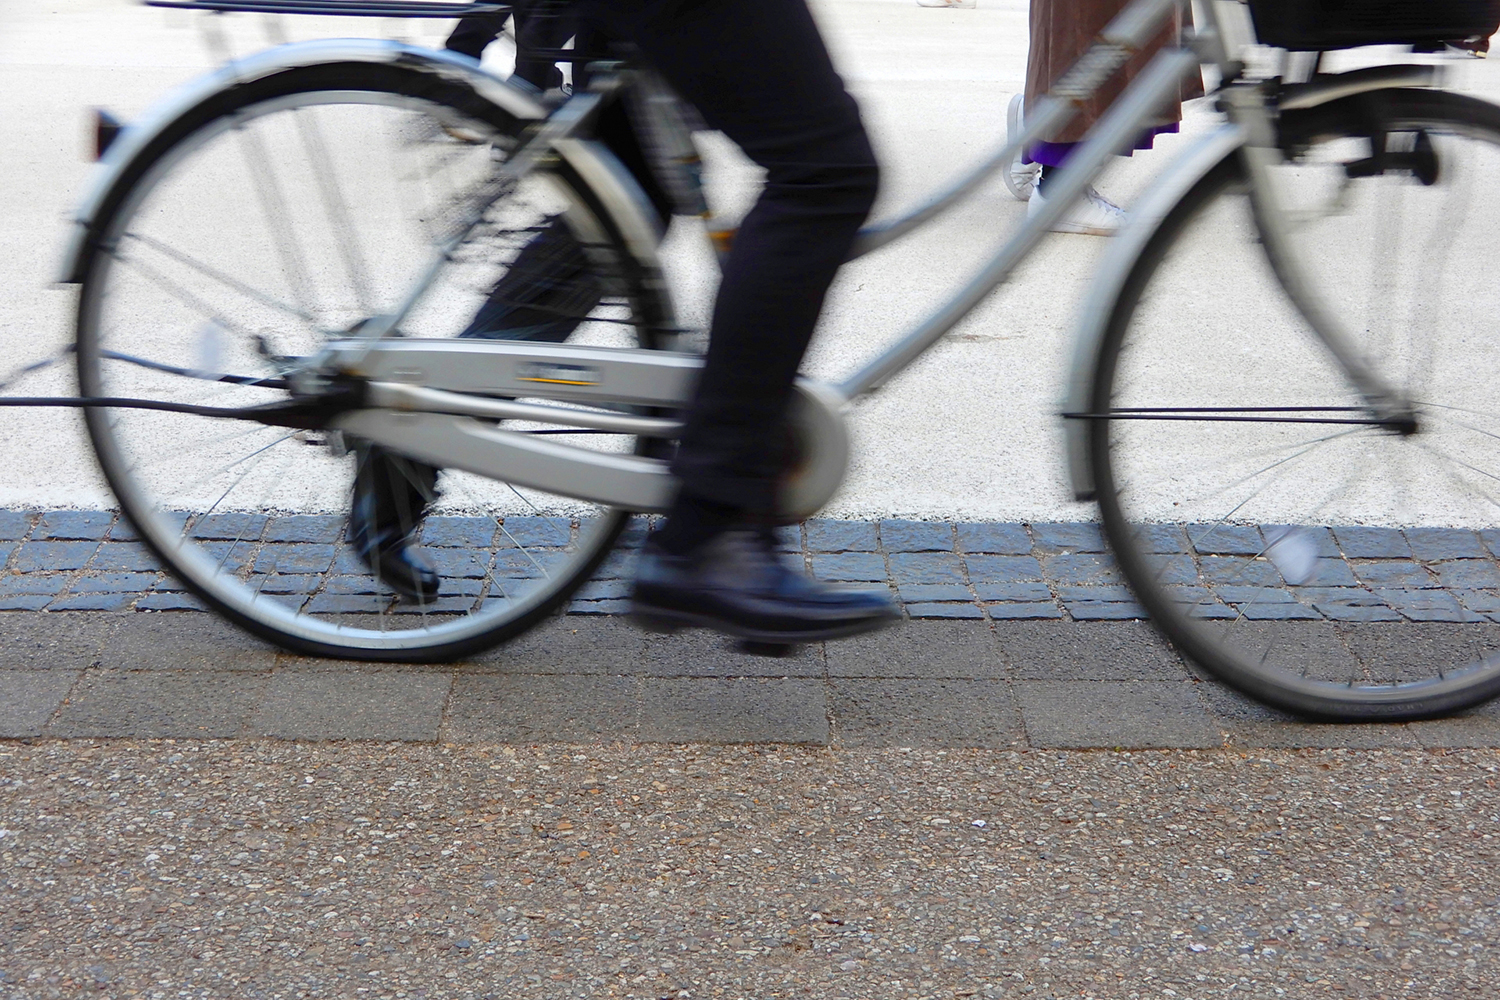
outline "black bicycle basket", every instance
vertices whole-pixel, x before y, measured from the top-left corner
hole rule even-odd
[[[1423,44],[1490,36],[1500,27],[1500,0],[1248,0],[1259,42],[1286,49],[1316,51],[1376,44]]]

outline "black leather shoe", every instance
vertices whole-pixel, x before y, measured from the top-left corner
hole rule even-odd
[[[875,630],[899,619],[897,607],[882,593],[829,586],[795,571],[778,558],[767,533],[735,529],[719,535],[687,555],[673,556],[648,539],[639,559],[632,598],[632,614],[647,628],[669,631],[686,626],[708,627],[755,643],[786,644],[833,639]]]
[[[441,586],[441,576],[411,543],[427,506],[435,494],[436,470],[368,443],[356,445],[356,474],[349,526],[349,540],[352,548],[382,582],[410,601],[425,604],[436,598]]]

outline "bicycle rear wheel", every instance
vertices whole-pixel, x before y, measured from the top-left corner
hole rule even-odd
[[[1500,329],[1500,285],[1484,267],[1500,234],[1500,109],[1468,97],[1429,91],[1380,91],[1282,117],[1283,141],[1294,156],[1274,171],[1288,199],[1307,278],[1380,376],[1415,405],[1416,427],[1379,426],[1279,284],[1260,248],[1237,156],[1204,177],[1153,235],[1116,301],[1097,362],[1090,446],[1104,525],[1127,579],[1154,620],[1184,653],[1237,689],[1292,713],[1334,720],[1398,720],[1452,712],[1500,693],[1500,571],[1491,527],[1500,524]]]
[[[454,78],[395,65],[348,63],[291,69],[220,93],[184,115],[138,156],[107,201],[84,270],[77,329],[79,375],[85,394],[240,407],[288,399],[282,377],[327,343],[396,308],[445,240],[482,214],[399,332],[403,336],[454,337],[480,313],[526,315],[530,325],[502,332],[507,339],[561,339],[600,346],[656,346],[670,311],[659,284],[631,254],[594,192],[563,162],[535,170],[496,196],[495,175],[525,125]],[[154,551],[193,593],[240,624],[284,646],[312,654],[391,660],[446,660],[516,635],[559,607],[599,566],[624,526],[625,512],[448,470],[418,542],[444,578],[439,597],[428,604],[404,604],[351,550],[347,522],[356,460],[339,436],[189,414],[97,408],[87,413],[95,451],[122,508]],[[634,436],[571,433],[567,443],[612,452],[637,450]],[[558,428],[520,424],[517,429],[545,433]],[[492,292],[512,287],[522,302]]]

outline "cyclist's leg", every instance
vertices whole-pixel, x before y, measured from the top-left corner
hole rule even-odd
[[[705,624],[754,639],[794,641],[850,634],[880,625],[894,614],[885,598],[824,587],[793,573],[775,559],[766,530],[733,530],[772,523],[776,515],[776,485],[785,463],[784,426],[798,368],[832,279],[873,203],[879,172],[856,106],[836,73],[804,0],[613,0],[593,5],[611,26],[636,43],[670,84],[767,171],[762,195],[742,224],[725,264],[714,313],[708,357],[690,408],[674,468],[682,485],[665,527],[654,535],[640,563],[634,603],[639,613],[665,622]]]
[[[484,50],[502,31],[509,12],[473,15],[461,19],[444,44],[446,49],[464,54],[476,59],[480,58]]]
[[[708,357],[677,462],[686,495],[761,515],[774,514],[774,484],[781,457],[767,445],[767,429],[783,423],[795,375],[831,281],[874,201],[879,171],[853,99],[846,93],[803,0],[709,0],[685,3],[616,0],[604,8],[626,14],[621,25],[678,92],[700,109],[709,125],[723,131],[766,171],[764,191],[740,227],[725,265],[714,313]]]

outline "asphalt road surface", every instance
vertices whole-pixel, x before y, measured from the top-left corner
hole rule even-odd
[[[1495,995],[1497,759],[1493,751],[1069,752],[728,746],[305,744],[285,742],[82,741],[0,745],[0,997],[51,997],[641,997],[1389,997]]]

